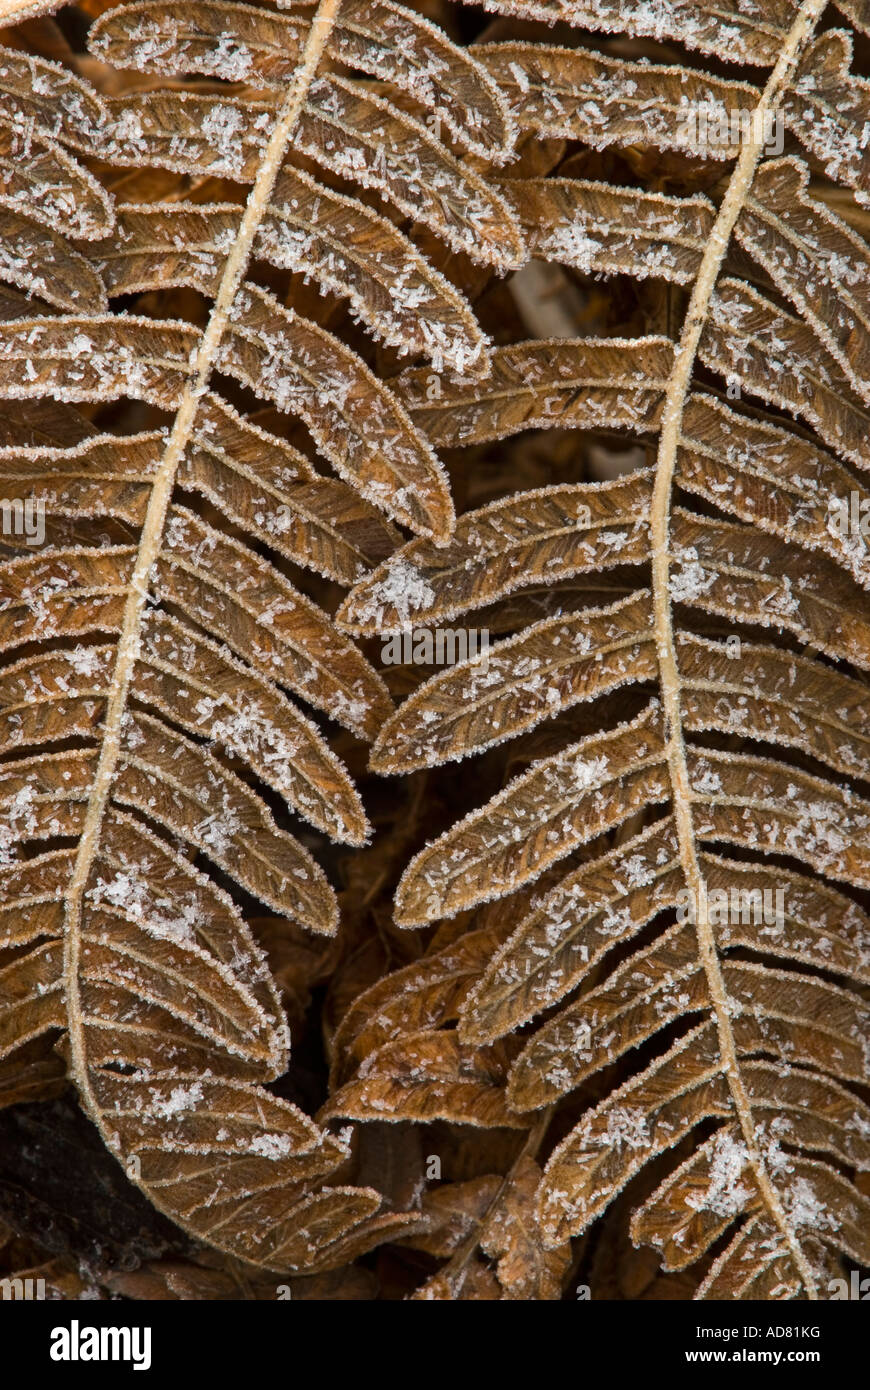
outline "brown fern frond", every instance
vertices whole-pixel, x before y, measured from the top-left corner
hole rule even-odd
[[[406,635],[449,618],[470,621],[512,593],[619,565],[627,589],[613,604],[578,594],[552,615],[516,606],[498,644],[419,683],[375,740],[373,768],[408,773],[483,751],[487,792],[415,854],[395,890],[396,924],[419,927],[505,899],[503,942],[442,1018],[441,1032],[468,1048],[516,1045],[505,1092],[517,1119],[539,1112],[547,1157],[536,1197],[542,1248],[557,1249],[587,1228],[649,1163],[682,1144],[671,1174],[641,1195],[630,1229],[676,1271],[702,1260],[698,1297],[820,1297],[835,1251],[860,1264],[868,1260],[866,1199],[854,1179],[868,1165],[865,1072],[869,802],[866,797],[867,577],[860,471],[868,465],[866,350],[870,270],[855,204],[830,198],[821,174],[867,198],[863,131],[867,81],[850,73],[851,39],[842,29],[816,35],[822,0],[768,7],[680,5],[653,20],[604,1],[594,6],[497,5],[504,12],[623,34],[670,36],[727,64],[738,56],[771,69],[765,84],[598,51],[509,39],[474,50],[505,91],[520,129],[585,145],[566,165],[592,177],[508,179],[503,183],[536,256],[570,268],[590,303],[600,274],[638,283],[637,304],[656,305],[649,281],[668,282],[665,336],[651,336],[648,316],[632,339],[591,333],[496,348],[490,379],[429,382],[419,369],[404,373],[401,392],[415,420],[440,447],[481,446],[532,430],[580,430],[579,439],[636,441],[640,464],[610,483],[560,482],[545,490],[517,489],[464,513],[444,551],[415,539],[354,588],[339,613],[349,632]],[[764,121],[779,123],[808,153],[768,152]],[[597,171],[628,166],[634,187],[602,180]],[[541,725],[509,758],[491,751]],[[553,443],[545,458],[572,461],[570,447]],[[430,1296],[448,1297],[449,1279],[435,1275]],[[546,1147],[551,1108],[564,1115]],[[365,1072],[365,1042],[347,1063]],[[551,510],[570,496],[574,518]]]
[[[870,490],[870,254],[866,0],[841,0],[832,24],[823,0],[686,0],[646,7],[615,0],[492,0],[493,23],[451,11],[446,31],[394,0],[83,2],[74,17],[6,30],[0,70],[0,841],[0,1096],[5,1136],[28,1134],[22,1100],[55,1098],[64,1073],[151,1220],[183,1228],[130,1272],[93,1266],[95,1292],[110,1297],[269,1297],[263,1271],[284,1271],[312,1297],[409,1296],[421,1301],[556,1300],[579,1278],[614,1297],[820,1298],[845,1261],[869,1265],[867,1039],[870,974]],[[41,1270],[62,1296],[81,1297],[88,1256],[67,1233],[49,1250],[36,1231],[7,1249],[1,1168],[0,1255],[9,1270]],[[14,0],[4,22],[48,7]],[[49,1106],[78,1117],[71,1090]]]
[[[243,5],[200,0],[180,14],[175,6],[160,0],[140,0],[103,14],[90,29],[89,46],[92,52],[116,65],[180,76],[193,72],[280,90],[293,75],[315,7],[312,1],[282,7],[282,14]],[[406,91],[441,120],[460,143],[481,156],[507,156],[513,137],[502,93],[472,53],[450,42],[444,33],[415,12],[386,0],[346,0],[337,18],[324,52],[350,67],[368,73]]]
[[[260,223],[255,244],[256,255],[278,268],[309,274],[324,288],[348,300],[368,330],[401,352],[427,355],[438,370],[444,366],[462,373],[485,361],[486,342],[465,298],[418,252],[411,241],[389,221],[357,201],[328,190],[302,171],[287,168],[277,181],[270,210]],[[115,295],[175,285],[188,285],[206,294],[213,293],[243,213],[239,205],[174,203],[166,205],[119,205],[114,236],[93,249],[96,264],[110,294]]]
[[[32,304],[8,295],[0,351],[0,397],[34,403],[31,430],[8,430],[2,462],[3,505],[11,515],[21,491],[42,511],[46,545],[34,553],[13,533],[0,572],[3,649],[11,654],[2,682],[2,1055],[64,1030],[72,1080],[107,1144],[155,1205],[196,1236],[263,1267],[329,1269],[414,1226],[368,1186],[322,1186],[348,1160],[348,1146],[263,1087],[286,1069],[288,1030],[269,967],[239,905],[252,898],[309,931],[334,933],[338,903],[321,864],[284,824],[292,812],[329,837],[359,846],[370,831],[355,785],[318,727],[289,701],[287,690],[370,740],[393,708],[381,678],[320,604],[293,583],[288,563],[349,584],[390,553],[400,538],[382,514],[445,541],[454,523],[446,476],[429,443],[359,348],[298,313],[252,276],[252,257],[313,275],[388,344],[455,368],[486,370],[486,340],[463,296],[391,221],[293,165],[300,151],[380,192],[489,264],[516,265],[524,253],[520,232],[498,192],[412,117],[356,80],[322,70],[327,55],[410,90],[481,154],[506,156],[513,132],[497,86],[475,59],[416,16],[392,5],[349,5],[340,28],[338,0],[282,17],[241,6],[202,6],[194,55],[175,25],[173,43],[135,47],[141,9],[155,26],[176,24],[165,6],[114,8],[91,32],[99,62],[79,65],[108,95],[60,63],[5,50],[2,85],[9,174],[2,187],[9,249],[0,274],[36,297]],[[246,202],[160,195],[115,217],[112,197],[90,171],[151,163],[191,177],[218,171],[252,186]],[[227,22],[249,46],[251,95],[172,83],[119,94],[104,61],[143,63],[159,77],[198,69],[233,84],[223,39]],[[248,390],[305,425],[315,450],[345,478],[330,481],[287,434],[246,418]],[[182,284],[202,296],[177,313],[107,312],[107,295],[165,293]],[[138,430],[113,427],[126,402],[139,402]],[[412,311],[423,302],[434,310],[425,331]],[[96,426],[71,408],[92,405]]]

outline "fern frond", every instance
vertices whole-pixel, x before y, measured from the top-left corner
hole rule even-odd
[[[270,211],[260,224],[255,245],[256,254],[274,266],[312,276],[320,286],[348,300],[363,323],[375,335],[399,351],[430,356],[434,366],[465,372],[486,361],[486,342],[464,297],[420,255],[413,245],[394,225],[357,201],[332,192],[301,171],[287,169],[277,182]],[[213,293],[243,212],[236,204],[175,204],[163,205],[120,205],[113,239],[92,248],[96,265],[111,295],[186,284],[206,294]]]
[[[346,177],[386,198],[406,215],[424,224],[456,250],[464,251],[473,259],[505,270],[523,262],[523,243],[509,208],[497,192],[467,164],[461,162],[416,119],[343,77],[322,75],[313,82],[293,136],[294,149],[340,177]],[[265,152],[267,131],[275,116],[277,102],[240,95],[230,98],[162,89],[156,92],[107,99],[108,119],[99,154],[113,164],[139,166],[145,162],[166,169],[252,182]],[[390,148],[391,160],[384,162],[383,148]]]
[[[463,614],[469,622],[517,590],[551,587],[556,612],[513,607],[496,646],[418,684],[376,739],[371,765],[384,773],[435,767],[543,728],[508,758],[486,760],[487,792],[412,857],[394,894],[397,925],[422,926],[504,900],[503,939],[474,982],[465,974],[440,1028],[468,1048],[515,1045],[505,1095],[517,1118],[539,1113],[543,1145],[553,1107],[563,1107],[536,1196],[543,1248],[558,1249],[589,1226],[647,1164],[683,1142],[669,1177],[642,1193],[630,1229],[676,1271],[700,1261],[698,1297],[819,1297],[835,1251],[858,1263],[867,1260],[867,1201],[854,1182],[866,1165],[866,1049],[867,917],[859,893],[868,886],[866,542],[854,524],[867,493],[853,471],[868,466],[866,347],[870,275],[857,205],[831,196],[817,169],[866,200],[869,186],[862,147],[867,81],[851,75],[852,39],[841,29],[816,36],[823,0],[760,8],[695,4],[668,8],[655,32],[730,63],[741,57],[770,69],[764,86],[706,71],[509,39],[474,50],[507,94],[517,125],[539,139],[583,142],[565,172],[630,167],[638,188],[560,173],[503,182],[535,255],[578,271],[589,303],[596,274],[667,283],[667,336],[581,337],[498,347],[490,380],[442,382],[440,396],[417,369],[402,374],[402,398],[432,441],[454,448],[567,425],[593,440],[629,437],[645,464],[612,482],[516,491],[463,514],[444,552],[415,539],[354,588],[339,613],[349,632],[406,632]],[[651,32],[652,16],[604,1],[593,6],[495,5],[505,12],[637,36]],[[614,604],[564,587],[590,557],[595,572],[618,566],[626,586]],[[779,120],[809,154],[766,158],[764,121]],[[685,122],[690,111],[728,118],[707,138]],[[555,444],[543,457],[582,467],[582,448]],[[574,519],[541,509],[571,497]],[[367,1041],[344,1063],[365,1070]],[[357,1018],[346,1041],[366,1036]],[[618,150],[611,164],[591,152]]]
[[[2,947],[0,1005],[3,1056],[64,1030],[71,1075],[104,1140],[157,1207],[198,1237],[265,1268],[329,1268],[414,1225],[367,1186],[323,1185],[349,1159],[347,1144],[262,1087],[286,1069],[288,1031],[270,970],[238,904],[250,898],[315,933],[336,931],[337,899],[318,860],[283,824],[291,811],[334,839],[359,846],[370,831],[356,788],[317,726],[290,702],[288,690],[370,740],[393,708],[382,679],[321,607],[287,577],[287,561],[345,583],[359,579],[400,540],[382,513],[444,541],[454,518],[443,467],[388,385],[340,338],[300,315],[248,276],[252,255],[313,274],[388,343],[453,367],[486,369],[486,341],[463,297],[398,228],[360,201],[322,186],[292,160],[302,150],[343,172],[358,164],[356,184],[384,191],[491,265],[517,265],[525,249],[506,203],[415,119],[354,80],[317,71],[329,52],[409,89],[469,137],[468,147],[504,157],[513,136],[505,105],[486,71],[432,27],[395,5],[350,5],[340,30],[338,0],[283,17],[241,6],[203,6],[195,61],[182,42],[183,66],[234,80],[220,56],[225,20],[258,49],[267,69],[249,72],[259,96],[219,97],[194,87],[105,96],[60,64],[5,51],[2,86],[9,158],[27,148],[3,191],[10,250],[0,274],[38,296],[33,306],[9,294],[0,327],[0,397],[34,403],[31,431],[8,430],[0,471],[5,506],[23,491],[44,510],[47,546],[32,554],[12,535],[0,571],[0,643],[13,656],[2,672]],[[252,185],[247,202],[159,200],[124,209],[116,225],[112,198],[80,160],[109,173],[120,164],[223,171]],[[221,398],[222,376],[305,423],[316,448],[347,481],[325,479],[300,449]],[[192,285],[207,305],[187,318],[107,311],[107,295]],[[102,59],[142,59],[124,45],[146,9],[154,23],[172,23],[165,6],[115,8],[92,33]],[[137,400],[144,428],[130,435],[90,424],[71,407],[88,401],[101,410]],[[147,58],[152,72],[174,72],[172,47],[156,45]],[[429,331],[413,320],[414,306],[432,301]],[[437,58],[442,78],[425,90],[421,73]],[[397,143],[386,163],[378,144],[385,136]],[[111,89],[105,67],[83,65]],[[276,31],[294,41],[269,49]],[[380,26],[393,36],[386,57]]]
[[[687,0],[649,7],[608,0],[492,0],[497,22],[465,46],[395,0],[290,0],[273,8],[220,0],[134,0],[71,29],[10,34],[0,78],[0,402],[0,1105],[55,1092],[61,1058],[104,1142],[154,1206],[225,1260],[320,1276],[398,1242],[418,1300],[557,1299],[585,1256],[585,1232],[604,1216],[592,1273],[616,1230],[649,1247],[673,1290],[708,1298],[818,1298],[843,1259],[869,1264],[867,1050],[870,919],[870,566],[867,543],[870,389],[869,121],[866,0],[840,0],[833,28],[822,0]],[[331,1079],[315,1119],[289,1101],[288,1044],[317,1010]],[[419,632],[452,621],[484,626],[484,649],[443,669],[416,656]],[[368,742],[371,771],[400,779],[372,797],[371,825],[353,777]],[[39,509],[40,543],[14,520],[25,498]],[[139,1286],[166,1290],[175,1276],[152,1269]],[[420,1173],[431,1136],[439,1174]]]

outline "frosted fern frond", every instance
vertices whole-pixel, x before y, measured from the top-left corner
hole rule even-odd
[[[478,161],[510,157],[514,127],[495,82],[473,56],[400,5],[324,2],[282,13],[220,3],[187,10],[152,3],[110,9],[90,30],[91,55],[60,62],[5,48],[0,79],[2,281],[0,384],[3,424],[0,477],[5,521],[24,497],[43,534],[4,525],[0,569],[0,806],[0,1055],[11,1058],[62,1032],[72,1080],[110,1150],[158,1208],[195,1236],[264,1268],[313,1271],[344,1264],[410,1224],[370,1187],[347,1184],[349,1146],[265,1086],[286,1072],[289,1035],[283,1005],[251,920],[252,902],[310,933],[335,934],[339,905],[323,866],[323,838],[358,847],[371,833],[358,791],[320,723],[323,716],[370,742],[393,709],[385,684],[360,649],[334,625],[335,586],[355,583],[403,541],[392,522],[444,542],[454,526],[446,472],[359,334],[330,330],[293,307],[292,285],[311,279],[392,350],[465,372],[488,372],[488,342],[465,296],[417,244],[404,214],[500,272],[525,257],[520,229],[500,192],[392,96],[432,112]],[[117,80],[124,66],[147,70],[146,91]],[[314,177],[307,161],[332,171],[333,183]]]
[[[443,375],[437,391],[418,368],[403,373],[398,394],[439,450],[508,450],[515,435],[561,470],[551,487],[508,489],[465,510],[447,547],[413,539],[354,587],[338,615],[349,634],[406,633],[444,623],[491,624],[503,640],[419,681],[374,741],[372,768],[393,775],[443,768],[431,785],[451,787],[449,763],[477,754],[486,791],[410,859],[394,893],[398,926],[441,925],[424,959],[362,994],[337,1034],[337,1096],[351,1115],[368,1081],[420,1025],[449,1037],[465,1063],[499,1045],[509,1058],[505,1100],[545,1152],[535,1205],[543,1249],[563,1249],[627,1190],[633,1239],[653,1246],[670,1272],[697,1266],[697,1297],[822,1297],[833,1253],[866,1263],[869,1206],[854,1177],[869,1166],[866,1067],[870,800],[866,797],[870,620],[866,539],[853,520],[867,514],[869,265],[862,206],[870,192],[864,142],[868,82],[852,72],[852,38],[843,28],[817,33],[824,4],[631,6],[596,4],[492,4],[500,13],[601,31],[596,50],[513,37],[502,20],[474,51],[508,96],[514,120],[545,166],[501,182],[536,259],[566,268],[592,320],[603,277],[639,306],[635,336],[582,335],[498,346],[489,380]],[[656,48],[610,46],[609,34],[674,40],[725,65],[661,63]],[[583,462],[616,440],[635,447],[636,466],[611,481],[590,481]],[[732,67],[739,61],[767,68],[764,87]],[[550,590],[553,604],[537,617],[530,597]],[[610,571],[615,589],[603,602],[593,589]],[[843,7],[862,29],[861,6]]]

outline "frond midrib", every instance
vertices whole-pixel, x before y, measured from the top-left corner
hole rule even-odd
[[[99,846],[102,826],[121,752],[121,738],[134,669],[138,656],[153,567],[161,550],[166,521],[178,470],[193,434],[200,401],[206,391],[230,319],[233,303],[247,268],[258,228],[269,208],[269,203],[286,150],[337,18],[341,0],[320,0],[297,68],[277,116],[243,214],[236,240],[226,262],[205,329],[192,359],[187,380],[159,466],[155,472],[136,559],[129,583],[115,666],[108,694],[103,737],[73,871],[65,897],[64,977],[70,1048],[70,1069],[85,1106],[110,1148],[117,1148],[117,1137],[105,1122],[91,1085],[79,984],[84,893]],[[165,1210],[150,1191],[150,1200],[161,1210]]]
[[[650,517],[654,631],[659,669],[674,817],[686,885],[696,905],[696,926],[700,960],[707,976],[723,1068],[751,1166],[762,1198],[775,1225],[782,1233],[810,1300],[817,1298],[816,1280],[759,1150],[750,1097],[742,1076],[718,951],[706,908],[707,900],[692,816],[693,797],[688,772],[682,718],[682,687],[678,669],[670,593],[670,511],[683,414],[700,342],[720,272],[738,217],[745,206],[762,152],[766,117],[777,113],[799,55],[807,45],[826,6],[826,0],[803,0],[753,114],[752,135],[743,145],[708,240],[693,288],[665,397]]]

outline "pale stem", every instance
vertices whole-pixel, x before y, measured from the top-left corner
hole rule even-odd
[[[108,694],[101,749],[66,899],[64,964],[72,1072],[84,1102],[99,1125],[100,1117],[89,1083],[80,999],[79,980],[83,897],[100,840],[102,825],[121,751],[121,737],[132,675],[138,658],[143,616],[149,595],[152,569],[158,558],[177,471],[193,434],[198,407],[213,371],[239,286],[246,272],[257,230],[266,210],[290,140],[338,14],[341,0],[320,0],[299,63],[280,108],[244,210],[237,237],[226,262],[207,325],[192,357],[190,371],[159,468],[155,475],[125,605],[114,671]]]
[[[758,1143],[750,1098],[743,1082],[719,957],[706,906],[706,889],[700,867],[692,815],[693,795],[688,774],[681,715],[681,686],[676,657],[669,588],[670,572],[670,503],[684,407],[698,348],[718,276],[736,222],[747,198],[761,155],[769,118],[776,113],[800,54],[826,6],[826,0],[804,0],[754,113],[751,136],[742,148],[706,246],[691,297],[665,399],[651,512],[651,535],[655,633],[675,819],[684,874],[696,908],[699,954],[706,973],[717,1025],[721,1058],[748,1156],[761,1195],[776,1226],[781,1231],[810,1298],[817,1299],[816,1280],[772,1181]]]

